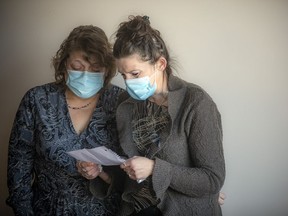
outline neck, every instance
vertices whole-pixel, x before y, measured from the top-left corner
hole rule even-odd
[[[86,102],[90,101],[98,97],[99,95],[99,93],[98,93],[95,95],[89,98],[82,98],[76,95],[68,88],[66,88],[65,95],[67,100],[73,101]]]
[[[167,102],[168,96],[168,81],[167,76],[165,71],[163,71],[163,75],[157,79],[157,88],[155,93],[149,99],[150,101],[155,103],[159,105],[162,105],[166,100]]]
[[[75,110],[95,107],[95,103],[94,102],[98,101],[98,99],[100,94],[98,93],[95,95],[89,98],[85,99],[81,98],[77,96],[67,88],[65,94],[66,96],[66,100],[69,108],[71,109],[75,109]]]

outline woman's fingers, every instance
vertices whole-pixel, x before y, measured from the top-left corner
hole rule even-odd
[[[151,175],[153,171],[155,162],[154,160],[151,160],[147,158],[138,156],[135,156],[127,160],[122,164],[121,163],[121,168],[125,171],[130,178],[135,179],[144,179]]]
[[[219,194],[218,203],[221,205],[223,205],[225,201],[226,197],[225,193],[220,192]]]
[[[78,171],[81,175],[87,179],[93,179],[97,177],[102,171],[102,169],[103,169],[101,165],[96,164],[92,162],[77,161],[76,166]]]

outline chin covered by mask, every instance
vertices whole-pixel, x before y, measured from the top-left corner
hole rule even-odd
[[[81,98],[87,99],[95,95],[100,91],[104,84],[104,72],[92,72],[84,71],[68,70],[68,77],[66,83],[66,84],[71,91],[76,95]]]

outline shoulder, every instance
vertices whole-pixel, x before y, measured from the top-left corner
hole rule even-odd
[[[58,92],[59,88],[59,86],[53,83],[48,83],[46,84],[45,84],[37,86],[31,88],[27,91],[26,92],[22,98],[20,103],[18,107],[19,110],[28,109],[36,109],[40,102],[46,102],[50,101],[50,98],[52,94],[53,96],[53,92]]]
[[[113,109],[117,106],[120,95],[124,92],[125,92],[125,90],[116,85],[110,84],[103,90],[101,97],[101,99],[104,105],[107,109]]]
[[[183,90],[181,91],[182,95],[181,95],[184,99],[184,101],[190,105],[198,105],[202,103],[207,103],[214,104],[214,102],[210,95],[208,94],[206,90],[205,90],[200,86],[194,83],[186,81],[177,77],[173,76],[169,78],[169,83],[174,87],[175,91],[178,91],[179,89]]]
[[[211,115],[214,116],[219,116],[220,119],[220,114],[218,108],[216,104],[209,94],[201,87],[192,83],[187,83],[186,100],[186,104],[192,112],[193,113],[197,113],[197,115],[206,116],[203,118],[209,118],[207,117]]]
[[[111,84],[109,84],[103,91],[103,95],[106,97],[116,97],[118,98],[120,94],[124,92],[125,90],[118,86]]]
[[[125,92],[122,92],[119,96],[118,104],[120,104],[125,101],[129,98],[130,98],[130,96],[127,91],[123,91]]]
[[[212,100],[212,99],[208,93],[201,87],[200,86],[193,83],[186,82],[187,94],[189,96],[195,100]]]
[[[31,88],[25,93],[23,98],[37,98],[42,97],[51,93],[54,94],[52,93],[60,92],[58,91],[62,88],[60,86],[54,83],[46,83],[48,84],[39,85]]]

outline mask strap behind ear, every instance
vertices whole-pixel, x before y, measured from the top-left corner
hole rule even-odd
[[[156,84],[157,86],[156,77],[156,72],[157,74],[158,70],[156,70],[156,64],[154,64],[154,74],[152,75],[151,76],[155,75],[154,76],[154,84],[152,85]]]

